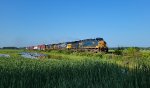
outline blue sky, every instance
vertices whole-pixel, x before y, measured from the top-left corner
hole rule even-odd
[[[7,46],[19,46],[17,47],[41,44],[57,43],[60,42],[75,40],[100,37],[104,38],[108,44],[109,47],[126,46],[135,46],[150,47],[150,0],[0,0],[0,47]]]

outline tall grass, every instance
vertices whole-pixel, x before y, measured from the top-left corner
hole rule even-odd
[[[11,58],[4,58],[0,57],[0,88],[149,88],[150,84],[150,59],[148,58],[150,54],[148,53],[143,54],[142,59],[141,57],[137,58],[132,57],[128,58],[124,56],[109,54],[98,53],[80,52],[58,51],[52,51],[48,52],[38,51],[40,53],[44,53],[49,55],[49,59],[42,59],[36,60],[26,59],[19,56],[18,53],[22,52],[24,50],[2,50],[0,53],[9,54],[11,55]]]
[[[122,67],[118,65],[112,63],[102,62],[98,59],[93,60],[87,59],[77,60],[54,60],[56,59],[50,60],[49,59],[43,60],[33,60],[21,58],[16,59],[14,58],[0,58],[0,88],[148,88],[150,85],[150,67],[148,66],[143,65],[143,64],[138,66],[133,69],[131,69],[127,67]]]

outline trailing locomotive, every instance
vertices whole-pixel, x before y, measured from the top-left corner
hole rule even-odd
[[[55,44],[51,44],[45,45],[46,44],[36,46],[28,47],[27,49],[33,50],[31,49],[35,50],[33,49],[42,50],[62,50],[66,49],[71,50],[77,50],[75,51],[79,50],[88,51],[103,52],[108,52],[108,50],[107,43],[102,39],[104,38],[98,38],[94,39],[88,39],[76,41],[71,42],[67,42]]]

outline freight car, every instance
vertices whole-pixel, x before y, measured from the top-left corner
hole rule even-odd
[[[42,45],[38,45],[37,48],[39,50],[46,50],[46,45],[44,44]]]
[[[54,50],[61,49],[65,49],[67,45],[67,43],[59,43],[57,44],[50,44],[46,45],[46,50]]]

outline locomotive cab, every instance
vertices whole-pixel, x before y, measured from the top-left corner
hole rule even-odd
[[[72,44],[67,44],[67,49],[71,49],[72,48]]]
[[[102,41],[99,41],[97,46],[95,47],[98,48],[99,51],[104,52],[108,52],[108,49],[107,44],[104,40],[100,40]]]

